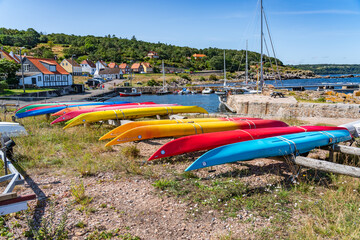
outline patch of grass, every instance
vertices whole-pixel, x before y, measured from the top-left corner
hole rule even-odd
[[[25,237],[32,239],[57,239],[61,240],[64,239],[68,239],[68,231],[66,230],[67,222],[68,218],[69,208],[66,208],[61,214],[59,218],[58,213],[53,202],[49,202],[49,208],[48,213],[46,217],[42,217],[39,228],[36,224],[33,219],[28,218],[28,226],[29,230],[24,233]]]
[[[24,93],[23,89],[5,89],[4,91],[0,93],[0,96],[19,95]],[[41,92],[46,91],[50,91],[55,90],[57,89],[45,88],[42,88],[38,89],[25,89],[25,92],[28,93]]]
[[[317,238],[330,239],[360,239],[360,229],[358,225],[360,221],[360,215],[359,188],[360,184],[358,179],[341,176],[339,176],[334,184],[338,189],[326,189],[319,195],[315,196],[307,201],[302,201],[298,206],[307,217],[302,219],[300,228],[296,232],[292,232],[291,237],[298,239],[313,239]]]
[[[6,224],[4,217],[0,217],[0,236],[5,239],[13,239],[13,235],[14,235],[10,230],[8,226]]]
[[[120,230],[118,229],[114,229],[116,230],[106,231],[102,231],[96,230],[90,234],[86,237],[86,240],[93,240],[108,239],[112,239],[117,238],[115,239],[130,240],[139,240],[141,239],[137,236],[133,236],[129,233],[124,234],[120,234]]]
[[[91,202],[93,198],[86,195],[85,191],[85,187],[83,182],[79,183],[81,184],[75,184],[72,186],[71,187],[70,191],[74,199],[77,203],[82,205],[83,206],[88,206]]]
[[[140,150],[136,147],[138,146],[132,145],[124,147],[123,146],[122,151],[123,155],[131,159],[135,159],[139,157],[140,155]]]
[[[80,221],[74,225],[76,226],[74,227],[80,228],[84,228],[88,225],[82,221]]]
[[[283,117],[285,118],[281,118],[280,120],[286,123],[291,126],[297,126],[302,125],[306,122],[299,119],[296,117]]]

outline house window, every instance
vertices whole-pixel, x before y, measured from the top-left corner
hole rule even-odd
[[[54,65],[49,65],[49,70],[53,72],[57,71],[56,70],[56,66]]]
[[[28,64],[23,64],[23,67],[25,72],[29,72],[30,70],[30,65]]]
[[[41,76],[38,76],[38,82],[42,81]]]
[[[64,76],[62,77],[63,81],[66,81],[66,76]]]
[[[68,63],[66,63],[66,66],[68,66]]]
[[[52,76],[50,77],[51,81],[54,81],[55,80],[54,76]]]

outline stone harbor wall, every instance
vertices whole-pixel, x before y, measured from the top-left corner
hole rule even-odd
[[[294,97],[276,98],[271,98],[270,96],[256,95],[251,95],[247,94],[245,95],[230,95],[227,100],[227,104],[236,111],[239,115],[251,117],[271,117],[298,118],[311,117],[334,118],[349,118],[358,119],[360,118],[359,107],[360,105],[354,104],[344,104],[340,103],[336,104],[314,103],[308,103],[298,102]]]

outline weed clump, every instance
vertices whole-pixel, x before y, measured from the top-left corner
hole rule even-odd
[[[123,148],[122,147],[122,152],[124,156],[134,159],[138,158],[139,156],[140,158],[140,151],[136,146],[132,145],[131,146],[127,146]]]

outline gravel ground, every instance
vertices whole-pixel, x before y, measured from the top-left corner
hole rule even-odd
[[[41,190],[56,205],[43,207],[36,201],[29,202],[30,209],[37,211],[28,213],[12,214],[6,217],[6,222],[17,239],[25,239],[23,232],[27,230],[27,218],[39,218],[43,215],[48,216],[53,208],[54,208],[58,219],[67,206],[71,206],[67,228],[71,239],[85,239],[95,231],[108,231],[119,229],[121,234],[129,233],[133,236],[138,236],[142,239],[223,239],[231,234],[231,238],[254,239],[253,231],[270,225],[270,219],[258,217],[253,218],[252,213],[246,210],[239,211],[237,217],[227,218],[220,212],[213,210],[207,210],[198,215],[193,213],[201,210],[198,205],[193,205],[178,198],[161,194],[152,184],[154,180],[144,176],[140,176],[107,172],[84,178],[78,177],[74,174],[63,169],[32,169],[27,173]],[[268,159],[258,159],[241,164],[223,165],[214,167],[215,172],[209,172],[205,170],[198,170],[197,175],[204,178],[219,176],[223,173],[238,169],[249,168],[252,174],[240,178],[243,182],[253,186],[265,186],[272,182],[281,180],[289,176],[289,170],[285,162]],[[74,199],[70,191],[71,186],[78,185],[83,182],[88,196],[93,198],[90,204],[81,211],[79,204],[74,204]],[[152,164],[152,170],[161,176],[170,175],[174,172],[181,172],[189,165],[189,161],[174,164],[170,163]],[[148,157],[163,144],[171,140],[170,138],[151,141],[123,144],[128,145],[136,144],[142,157]],[[20,195],[30,194],[34,192],[28,183],[23,186],[17,186],[14,190]],[[314,124],[320,122],[327,122],[326,119],[306,119],[309,124]],[[336,119],[333,124],[340,124],[353,121],[353,119]],[[195,159],[197,154],[187,156],[191,159]],[[84,223],[84,228],[78,227],[79,223]],[[324,153],[316,153],[321,158]],[[246,222],[250,218],[254,219],[250,222]]]

